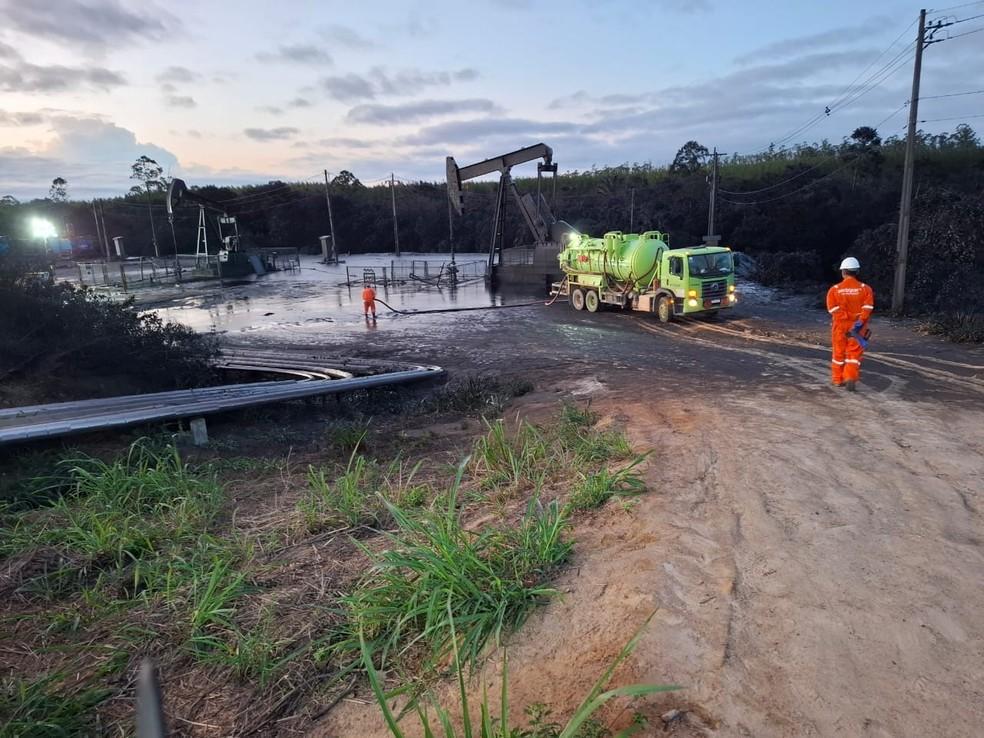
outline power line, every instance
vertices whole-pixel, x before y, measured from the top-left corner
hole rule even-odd
[[[909,101],[908,100],[891,113],[885,118],[874,126],[875,130],[876,129],[884,125],[888,121],[909,105]]]
[[[931,96],[920,96],[920,101],[927,100],[940,99],[961,96],[980,94],[984,94],[984,89],[980,90],[962,92]]]
[[[719,188],[717,192],[738,196],[755,194],[774,189],[797,179],[824,166],[830,160],[824,160],[813,166],[777,183],[756,190],[746,191],[731,191]]]
[[[843,165],[797,189],[772,198],[761,200],[742,202],[744,201],[736,201],[720,198],[723,201],[735,205],[743,205],[741,206],[763,204],[773,202],[789,197],[813,186],[817,183],[830,177],[855,163],[857,157],[848,161]]]
[[[939,122],[972,119],[984,117],[984,114],[976,114],[970,115],[931,119],[924,119],[917,121],[920,123]]]
[[[814,125],[837,110],[846,106],[850,102],[843,102],[855,92],[855,87],[860,79],[887,53],[893,48],[904,35],[909,31],[916,21],[914,20],[899,33],[892,42],[867,65],[842,92],[827,105],[824,110],[816,114],[800,126],[785,136],[771,143],[770,145],[781,145]],[[884,66],[865,80],[858,89],[862,88],[874,79],[888,67],[897,61],[900,55],[905,54],[908,50],[908,46]]]
[[[965,36],[970,35],[984,31],[984,27],[976,29],[959,34],[954,35],[950,36],[945,39],[941,39],[944,41],[951,40]]]
[[[966,22],[980,18],[984,17],[984,14],[978,14],[978,15],[967,17],[969,18],[960,19],[949,22],[947,25],[954,25]]]
[[[972,6],[984,4],[984,0],[974,0],[976,1],[953,6],[951,6],[939,9],[934,8],[929,11],[934,14],[950,10],[954,10]]]

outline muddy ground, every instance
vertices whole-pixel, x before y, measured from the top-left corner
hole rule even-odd
[[[981,514],[984,467],[984,349],[957,346],[919,334],[914,324],[875,317],[875,341],[862,369],[862,386],[855,396],[829,386],[828,319],[812,299],[786,297],[746,285],[739,307],[725,319],[660,324],[650,318],[616,312],[576,313],[563,304],[403,317],[381,309],[377,323],[365,322],[351,304],[332,295],[319,306],[317,286],[306,285],[302,320],[281,300],[271,308],[247,288],[248,315],[233,320],[222,296],[203,306],[226,345],[441,364],[452,376],[485,375],[527,379],[536,390],[511,402],[507,413],[546,422],[564,400],[589,401],[604,423],[623,427],[637,451],[652,451],[645,475],[650,492],[626,505],[616,501],[576,519],[574,557],[556,584],[563,595],[537,611],[508,642],[514,723],[523,723],[520,708],[535,701],[549,704],[557,717],[569,715],[632,633],[655,611],[641,644],[616,681],[677,682],[683,689],[646,700],[640,709],[651,721],[646,734],[690,736],[977,736],[984,721],[984,525]],[[294,723],[291,734],[344,738],[388,735],[367,690],[359,688],[311,726]],[[243,441],[244,430],[219,421],[211,425],[215,443],[236,437],[240,453],[271,453],[304,430],[278,420],[276,439]],[[414,434],[462,450],[482,426],[464,426],[445,416],[436,428],[414,428]],[[494,691],[502,661],[494,654],[484,673]],[[278,486],[253,487],[249,507],[265,505],[254,496],[268,490],[275,508]],[[623,726],[628,715],[608,712],[605,718]]]
[[[650,731],[698,736],[921,735],[977,736],[984,721],[984,528],[981,512],[984,476],[984,355],[980,348],[957,347],[917,333],[911,324],[875,319],[876,337],[856,396],[829,386],[826,315],[801,298],[783,299],[753,291],[732,317],[714,322],[684,321],[665,326],[629,313],[576,314],[564,305],[436,316],[383,317],[374,329],[354,320],[320,336],[292,336],[296,345],[332,352],[426,361],[459,372],[519,373],[534,382],[540,392],[512,406],[519,413],[532,412],[546,390],[592,402],[593,409],[623,425],[638,450],[655,450],[646,478],[652,492],[627,511],[613,503],[576,528],[576,557],[559,584],[565,595],[537,613],[510,641],[510,675],[516,706],[539,700],[567,715],[628,637],[653,609],[657,612],[625,678],[683,684],[684,690],[651,701],[650,717],[678,708],[683,716],[664,727],[656,716]],[[328,715],[311,736],[385,736],[375,705],[349,699]]]

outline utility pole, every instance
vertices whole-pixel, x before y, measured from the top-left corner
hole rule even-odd
[[[400,252],[396,206],[395,197],[395,174],[391,173],[391,197],[395,248],[395,256],[399,258],[401,254]]]
[[[107,259],[111,259],[111,252],[109,243],[108,232],[105,221],[103,204],[100,201],[98,210],[99,212],[99,217],[102,227],[102,234],[105,250],[107,254]]]
[[[325,186],[325,192],[329,221],[329,225],[332,247],[332,260],[337,264],[338,256],[338,252],[336,244],[335,231],[333,221],[333,216],[330,195],[328,175],[327,170],[324,170]]]
[[[630,217],[629,232],[634,234],[634,210],[635,192],[635,188],[631,188],[630,193]]]
[[[711,246],[716,246],[720,238],[715,232],[715,219],[716,197],[717,190],[719,154],[715,148],[713,149],[709,201],[708,228],[708,232],[704,239],[706,245]]]
[[[146,186],[148,210],[152,234],[152,241],[155,254],[155,257],[159,258],[160,256],[156,234],[156,230],[154,222],[151,198],[151,194],[149,182],[145,182]]]
[[[906,277],[908,242],[910,225],[916,130],[922,58],[924,45],[926,10],[922,9],[920,13],[917,38],[907,134],[904,169],[897,240],[897,249],[892,301],[892,312],[901,313],[904,307],[904,297]]]
[[[103,240],[95,200],[92,201],[92,209],[96,227],[96,233],[97,249]],[[107,246],[106,251],[106,256],[107,262],[110,258],[110,254]]]

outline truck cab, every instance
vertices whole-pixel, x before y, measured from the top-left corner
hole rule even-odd
[[[737,301],[733,255],[730,249],[721,247],[700,247],[688,249],[665,250],[658,272],[652,284],[654,293],[672,297],[672,315],[681,316],[732,307]]]

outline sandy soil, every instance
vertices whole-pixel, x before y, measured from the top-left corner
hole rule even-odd
[[[510,641],[509,655],[515,721],[522,722],[521,706],[536,701],[551,704],[559,716],[569,714],[619,649],[652,611],[657,613],[620,681],[676,682],[684,689],[645,702],[651,735],[712,736],[978,736],[984,721],[984,522],[980,516],[984,486],[984,367],[978,350],[961,350],[915,334],[905,324],[882,324],[880,349],[865,366],[865,384],[855,397],[828,386],[823,318],[808,313],[796,323],[765,307],[764,313],[722,323],[661,326],[620,315],[556,317],[558,323],[530,322],[530,331],[565,331],[571,337],[552,366],[540,363],[536,340],[524,347],[522,362],[537,379],[591,401],[609,420],[624,426],[638,450],[654,450],[646,476],[652,492],[627,510],[613,502],[576,529],[576,558],[558,585],[565,595],[540,611]],[[344,703],[309,733],[314,736],[385,736],[376,708],[363,693]],[[614,332],[622,337],[618,350],[586,358]],[[634,349],[644,337],[661,342],[658,357]],[[499,661],[494,657],[484,674],[494,691]],[[665,725],[659,715],[680,709],[683,716]],[[613,725],[624,725],[629,713],[607,713]],[[516,359],[485,359],[516,368]],[[697,363],[714,368],[692,374]]]

